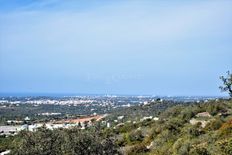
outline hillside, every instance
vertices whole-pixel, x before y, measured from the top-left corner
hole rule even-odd
[[[212,155],[228,155],[232,154],[232,100],[216,100],[205,103],[193,103],[190,105],[176,105],[160,113],[159,120],[146,119],[137,123],[126,123],[122,126],[112,130],[111,134],[117,137],[117,143],[122,149],[125,154],[141,154],[164,155],[168,155],[172,154],[181,155],[191,154],[196,155],[200,154],[205,155],[211,154]]]

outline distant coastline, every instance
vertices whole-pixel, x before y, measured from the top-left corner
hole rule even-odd
[[[199,100],[216,99],[221,98],[225,99],[229,97],[227,96],[222,96],[224,95],[219,96],[207,95],[203,96],[192,95],[194,96],[183,95],[179,96],[175,96],[149,95],[127,94],[97,94],[79,93],[6,93],[0,92],[0,97],[2,98],[7,97],[5,98],[13,97],[17,97],[21,98],[28,97],[36,97],[55,98],[60,98],[79,97],[133,97],[140,98],[138,97],[147,98],[161,98],[166,100],[181,101],[195,101]]]

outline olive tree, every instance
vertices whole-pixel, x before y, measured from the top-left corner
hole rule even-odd
[[[222,92],[228,92],[231,98],[232,98],[232,74],[228,71],[227,70],[227,75],[225,76],[220,76],[221,81],[222,79],[223,85],[218,88],[220,88]]]

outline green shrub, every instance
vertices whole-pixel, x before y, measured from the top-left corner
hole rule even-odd
[[[136,145],[135,145],[129,149],[130,150],[126,153],[129,155],[142,154],[143,154],[149,151],[146,146],[145,144],[141,143]]]
[[[194,155],[210,155],[210,154],[207,149],[208,148],[202,147],[195,147],[191,149],[189,153],[189,154]]]

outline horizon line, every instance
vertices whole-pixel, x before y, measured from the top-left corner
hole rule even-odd
[[[127,94],[109,93],[74,93],[56,92],[0,92],[0,97],[67,97],[84,96],[141,96],[158,97],[226,97],[229,95],[220,94],[222,95],[183,95],[166,95],[148,94]]]

